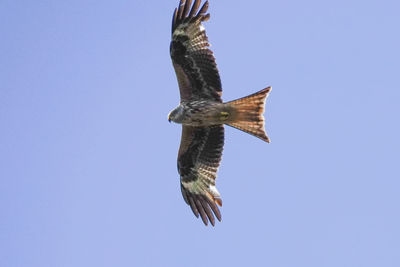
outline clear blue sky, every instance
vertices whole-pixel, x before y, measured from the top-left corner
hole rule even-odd
[[[224,154],[217,184],[223,198],[222,221],[214,227],[205,227],[200,220],[195,218],[181,196],[176,163],[181,127],[167,122],[167,114],[178,104],[179,96],[176,79],[169,56],[170,26],[172,12],[179,0],[156,1],[18,1],[0,1],[0,267],[161,266],[298,266],[313,267],[400,266],[400,103],[400,21],[398,1],[224,1],[210,0],[211,20],[205,24],[221,74],[225,100],[230,100],[252,93],[269,85],[273,87],[266,109],[266,128],[272,142],[268,144],[232,128],[227,128]]]

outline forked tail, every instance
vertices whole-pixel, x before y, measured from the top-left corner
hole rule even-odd
[[[232,101],[226,103],[232,110],[232,117],[226,124],[233,127],[246,132],[259,138],[269,143],[270,141],[268,137],[265,132],[264,119],[263,112],[264,114],[265,101],[267,96],[271,89],[271,86],[266,88],[248,96]]]

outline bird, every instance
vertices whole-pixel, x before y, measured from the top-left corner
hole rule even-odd
[[[192,0],[180,0],[179,5],[173,12],[170,48],[170,54],[177,79],[180,93],[180,104],[168,114],[168,120],[182,125],[181,141],[178,153],[177,166],[180,177],[181,192],[185,202],[189,205],[193,213],[198,219],[199,215],[207,227],[209,221],[214,227],[216,218],[221,222],[221,213],[218,206],[222,207],[222,200],[215,183],[219,166],[221,161],[224,142],[224,124],[233,127],[257,137],[266,142],[271,142],[265,131],[264,115],[265,101],[272,87],[267,87],[251,95],[228,102],[222,102],[222,87],[220,77],[213,52],[209,49],[210,45],[203,22],[208,21],[211,15],[207,11],[210,3],[206,0],[200,9],[201,0],[195,0],[192,6]]]

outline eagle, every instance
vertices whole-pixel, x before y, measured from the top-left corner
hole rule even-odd
[[[224,103],[221,98],[222,92],[221,81],[213,53],[209,48],[210,44],[202,22],[209,20],[210,16],[207,12],[209,5],[207,0],[199,10],[201,0],[195,0],[192,6],[192,0],[180,0],[179,7],[174,10],[172,22],[172,33],[170,45],[170,54],[180,90],[180,104],[168,114],[168,120],[182,125],[181,141],[178,153],[177,166],[181,184],[181,190],[184,200],[190,207],[196,218],[200,216],[206,227],[209,221],[214,227],[216,218],[221,222],[221,214],[218,206],[222,206],[221,196],[216,187],[215,182],[222,155],[224,143],[224,124],[233,127],[255,136],[269,143],[264,127],[264,114],[265,101],[272,87],[268,87],[255,93],[239,99]]]

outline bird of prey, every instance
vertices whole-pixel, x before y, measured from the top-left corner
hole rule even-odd
[[[268,87],[248,96],[232,101],[224,103],[221,98],[222,92],[221,82],[213,52],[209,49],[210,45],[202,22],[206,21],[211,17],[207,12],[209,4],[207,0],[199,10],[201,0],[195,0],[192,6],[192,0],[180,0],[179,7],[175,9],[172,22],[172,39],[170,45],[170,53],[177,78],[180,91],[180,105],[169,113],[167,120],[182,124],[181,142],[178,154],[177,165],[181,183],[181,190],[184,200],[191,208],[196,218],[200,215],[204,224],[208,226],[208,220],[214,227],[215,223],[214,215],[221,222],[221,214],[216,204],[223,206],[220,194],[216,188],[215,183],[218,168],[220,164],[224,142],[224,124],[228,125],[253,135],[264,141],[270,142],[264,130],[264,112],[265,100],[272,87]]]

